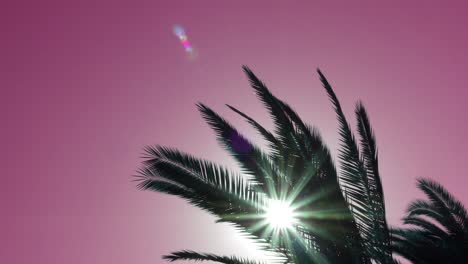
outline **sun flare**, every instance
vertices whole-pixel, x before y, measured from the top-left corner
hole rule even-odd
[[[292,226],[296,220],[294,217],[294,211],[287,202],[278,200],[271,200],[267,208],[266,213],[266,218],[269,224],[274,228],[281,229],[288,228]]]

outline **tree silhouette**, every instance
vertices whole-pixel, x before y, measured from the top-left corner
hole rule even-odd
[[[257,95],[268,111],[274,123],[274,132],[269,131],[251,117],[232,106],[227,106],[242,117],[258,131],[268,143],[268,149],[262,149],[249,140],[222,117],[208,107],[200,103],[198,108],[206,122],[214,131],[219,142],[239,164],[241,171],[237,173],[219,165],[192,156],[174,149],[160,146],[146,146],[143,165],[139,172],[139,187],[180,197],[192,204],[216,216],[219,222],[227,222],[259,243],[262,248],[278,252],[286,263],[395,263],[391,253],[390,236],[385,217],[384,197],[378,167],[378,158],[375,138],[364,106],[360,103],[356,104],[355,114],[357,119],[359,140],[355,139],[336,95],[324,75],[318,70],[319,76],[337,115],[339,126],[340,145],[339,158],[341,169],[338,174],[328,148],[315,128],[303,122],[297,113],[285,102],[275,97],[248,67],[244,65],[243,69]],[[168,260],[209,260],[221,263],[255,263],[249,260],[190,251],[179,251],[163,257]],[[294,221],[285,226],[274,226],[268,216],[274,203],[284,203],[293,213]]]
[[[455,264],[468,263],[468,216],[466,208],[440,184],[434,181],[426,179],[418,179],[418,186],[427,196],[428,200],[419,199],[412,202],[409,206],[403,219],[404,228],[395,228],[391,230],[393,242],[392,245],[394,252],[415,263],[422,263],[426,264],[439,263],[451,263]]]

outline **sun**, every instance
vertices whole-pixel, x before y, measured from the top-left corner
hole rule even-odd
[[[287,202],[279,200],[270,200],[270,201],[266,210],[266,220],[273,228],[278,229],[283,229],[291,227],[297,221],[294,217],[294,211]]]

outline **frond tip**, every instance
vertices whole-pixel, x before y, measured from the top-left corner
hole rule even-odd
[[[194,251],[186,250],[174,252],[169,255],[162,256],[163,258],[171,262],[182,260],[206,261],[212,261],[220,263],[231,264],[263,264],[263,263],[232,256],[221,256],[209,253],[199,253]]]

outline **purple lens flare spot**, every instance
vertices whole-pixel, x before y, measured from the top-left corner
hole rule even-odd
[[[229,138],[231,142],[231,146],[235,152],[239,153],[240,154],[245,154],[250,152],[253,150],[253,146],[245,139],[236,132],[233,131],[230,136]]]

